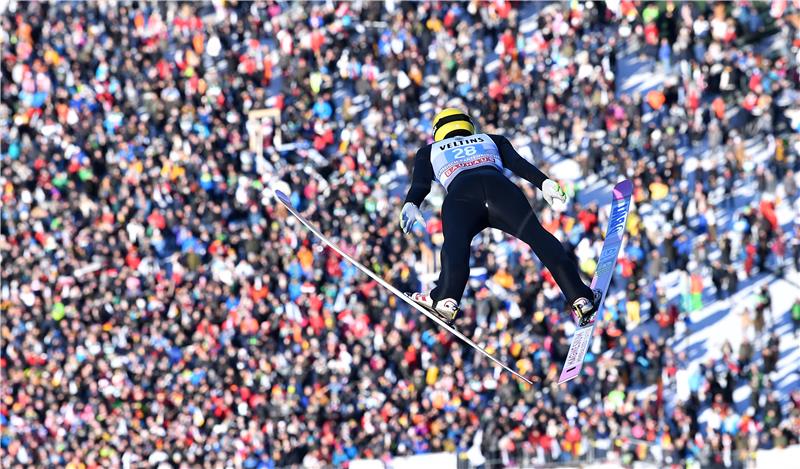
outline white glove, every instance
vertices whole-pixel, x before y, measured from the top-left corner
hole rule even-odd
[[[404,233],[408,233],[411,229],[415,221],[419,221],[420,223],[424,224],[424,219],[422,214],[418,207],[414,204],[408,201],[403,207],[401,213],[400,220],[400,224],[402,229]]]
[[[551,208],[560,210],[563,209],[568,200],[568,196],[557,182],[547,178],[542,184],[543,199],[551,206]]]

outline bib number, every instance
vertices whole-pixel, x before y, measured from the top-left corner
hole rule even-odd
[[[473,146],[467,146],[465,147],[461,147],[453,149],[452,151],[456,159],[462,158],[466,156],[472,156],[476,154],[478,150]]]

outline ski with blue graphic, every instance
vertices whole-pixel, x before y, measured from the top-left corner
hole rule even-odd
[[[274,190],[275,197],[303,226],[320,240],[365,274],[399,298],[411,306],[487,358],[522,381],[532,385],[534,381],[538,381],[537,376],[528,379],[505,364],[457,330],[440,319],[435,315],[390,284],[378,275],[346,253],[302,216],[292,205],[286,194],[278,190]]]
[[[578,376],[582,367],[585,356],[592,339],[596,322],[601,316],[607,292],[616,264],[626,226],[632,192],[632,185],[630,181],[626,180],[619,183],[613,188],[611,212],[604,242],[591,286],[600,290],[602,295],[594,321],[586,326],[577,329],[572,337],[570,347],[558,383],[563,383]]]

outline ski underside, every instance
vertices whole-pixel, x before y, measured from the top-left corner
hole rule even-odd
[[[596,323],[602,316],[604,303],[608,289],[616,264],[626,226],[632,192],[632,185],[630,181],[625,180],[615,185],[613,189],[611,211],[609,218],[606,235],[591,285],[592,288],[600,289],[602,293],[601,300],[593,322],[576,330],[572,337],[570,347],[558,381],[559,384],[573,379],[579,375],[587,350],[591,343]]]

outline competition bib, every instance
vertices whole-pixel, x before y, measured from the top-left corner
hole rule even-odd
[[[483,166],[493,166],[502,170],[502,161],[497,146],[487,134],[477,134],[473,136],[448,138],[432,144],[431,151],[431,161],[435,177],[443,185],[446,190],[454,178],[463,171]]]

